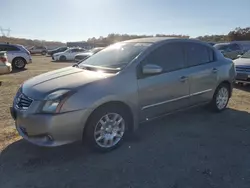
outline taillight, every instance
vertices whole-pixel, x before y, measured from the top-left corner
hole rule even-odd
[[[5,57],[0,57],[0,61],[3,61],[1,62],[6,63],[7,62],[7,58]]]

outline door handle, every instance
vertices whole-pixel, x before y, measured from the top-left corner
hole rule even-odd
[[[188,77],[184,76],[183,76],[181,77],[180,78],[180,82],[183,82],[187,81]]]
[[[212,71],[213,73],[217,73],[218,70],[215,68],[213,68]]]

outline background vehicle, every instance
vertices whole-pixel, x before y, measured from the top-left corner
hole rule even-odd
[[[46,73],[25,81],[18,91],[11,109],[12,116],[16,121],[16,126],[19,134],[32,143],[45,146],[57,146],[86,138],[90,145],[103,151],[108,151],[115,148],[121,144],[126,133],[136,129],[139,123],[162,115],[195,106],[209,103],[212,109],[219,112],[225,109],[231,96],[232,86],[235,76],[235,68],[232,60],[227,59],[218,51],[208,44],[197,40],[169,38],[159,38],[155,37],[131,40],[111,45],[74,67],[69,67]]]
[[[220,51],[225,57],[232,59],[235,59],[239,56],[237,55],[242,55],[244,52],[243,48],[238,44],[234,43],[217,43],[219,44],[215,44],[214,47]]]
[[[245,53],[241,56],[238,59],[234,60],[234,64],[235,64],[237,74],[236,77],[236,82],[239,83],[245,83],[249,84],[250,82],[250,49],[249,51]]]
[[[77,47],[78,48],[70,48],[63,52],[55,53],[52,57],[53,60],[58,61],[70,61],[74,60],[75,56],[76,55],[80,53],[81,52],[87,51],[85,49]]]
[[[12,66],[10,62],[9,64],[7,57],[7,53],[3,51],[0,51],[0,74],[9,73],[12,71]]]
[[[66,50],[70,47],[61,47],[51,50],[49,50],[47,51],[47,55],[52,56],[56,53],[61,52],[67,51]]]
[[[209,43],[212,47],[213,46],[217,43],[212,42],[208,42],[208,45]]]
[[[29,52],[32,54],[37,54],[46,55],[47,51],[47,48],[42,46],[34,46],[30,48],[29,47]]]
[[[98,48],[94,48],[90,50],[84,52],[76,55],[75,57],[75,61],[77,62],[81,60],[85,59],[90,56],[94,54],[95,54],[105,48],[103,47],[96,47]]]
[[[7,56],[8,60],[12,65],[13,69],[23,69],[28,63],[32,63],[32,59],[30,55],[30,52],[25,48],[22,45],[6,44],[5,43],[3,44],[0,43],[0,51],[5,51],[7,52]]]

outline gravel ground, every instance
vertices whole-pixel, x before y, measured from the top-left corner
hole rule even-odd
[[[27,66],[27,70],[6,75],[1,75],[0,80],[3,84],[0,88],[1,97],[0,122],[0,188],[27,188],[32,187],[36,188],[55,187],[75,188],[89,187],[137,187],[191,188],[205,188],[209,187],[228,188],[250,188],[250,123],[249,106],[250,100],[249,87],[242,87],[235,89],[228,109],[220,114],[212,113],[203,108],[198,108],[142,124],[136,134],[127,139],[123,146],[112,152],[103,154],[91,152],[79,143],[72,144],[55,148],[46,148],[34,146],[19,138],[12,126],[13,122],[10,117],[8,110],[17,87],[25,80],[35,75],[57,68],[68,66],[70,63],[51,63],[48,57],[35,56],[33,59],[34,63]]]

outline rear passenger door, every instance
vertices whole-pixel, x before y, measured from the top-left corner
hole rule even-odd
[[[201,103],[211,100],[215,89],[217,86],[217,63],[214,57],[214,53],[213,49],[205,45],[199,43],[189,42],[185,45],[186,58],[189,68],[190,93],[190,101],[191,105],[195,105]]]

